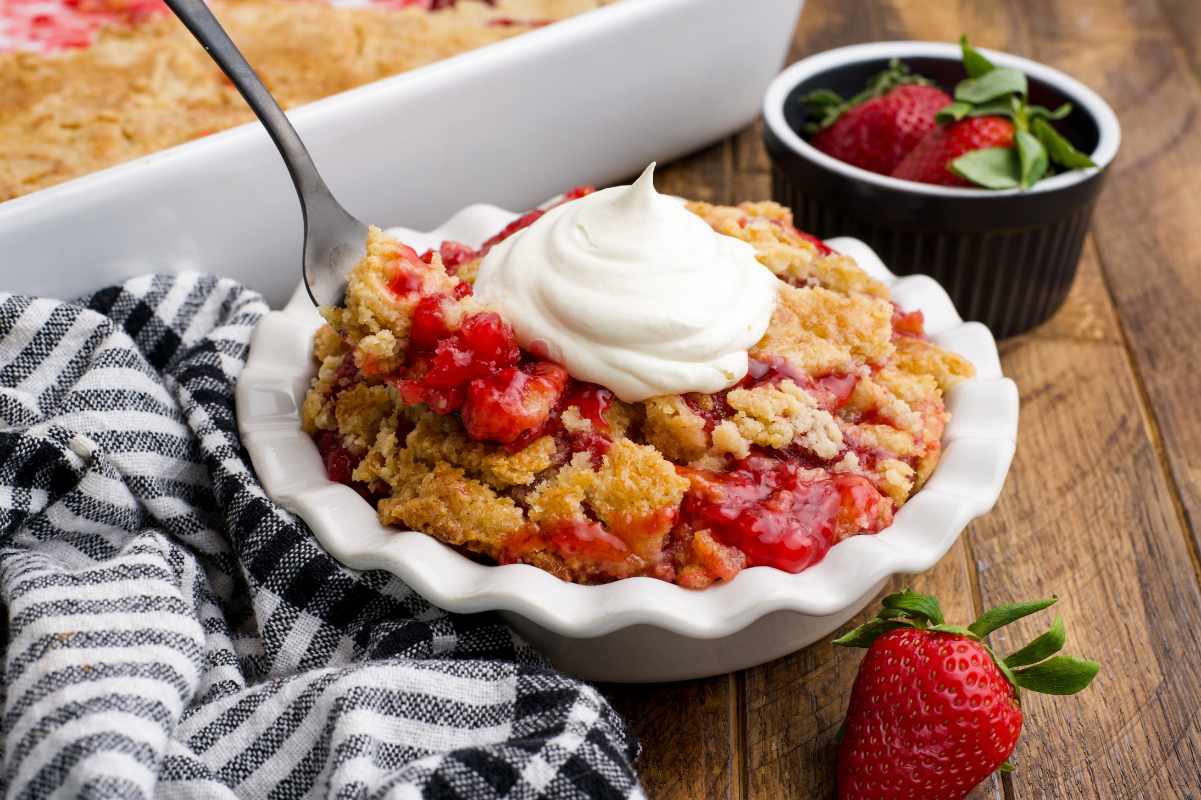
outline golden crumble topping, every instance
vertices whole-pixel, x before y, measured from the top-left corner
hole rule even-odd
[[[898,342],[896,362],[896,369],[916,376],[929,375],[937,381],[940,388],[945,391],[960,380],[971,377],[974,373],[972,365],[963,357],[945,350],[927,341],[907,337]]]
[[[766,334],[752,351],[752,355],[781,357],[808,374],[822,374],[853,371],[864,363],[883,363],[893,352],[891,317],[893,310],[887,301],[863,294],[841,294],[821,287],[799,289],[783,285],[777,306]]]
[[[396,401],[395,390],[386,385],[373,385],[365,383],[358,383],[339,393],[334,401],[334,422],[348,448],[354,453],[363,453],[374,444],[382,421],[391,415]]]
[[[542,436],[521,450],[512,454],[487,444],[469,439],[456,419],[427,412],[422,414],[414,429],[405,440],[406,445],[419,460],[428,463],[445,461],[463,469],[469,474],[498,489],[531,484],[537,475],[553,466],[557,448],[553,436]]]
[[[691,409],[684,399],[676,394],[651,398],[644,403],[645,415],[643,434],[648,442],[658,449],[667,458],[678,463],[689,463],[703,456],[710,448],[704,419]]]
[[[379,500],[378,509],[382,523],[424,531],[451,545],[462,546],[486,556],[497,558],[511,535],[521,530],[524,524],[522,511],[512,499],[497,494],[494,490],[480,482],[467,478],[461,470],[441,461],[432,467],[417,463],[402,451],[398,461],[401,471],[393,485],[395,489],[393,495]]]
[[[853,259],[839,254],[822,254],[815,243],[798,232],[793,226],[792,212],[778,203],[768,202],[745,202],[736,207],[715,206],[704,202],[689,202],[688,208],[702,217],[718,232],[749,242],[755,247],[758,259],[781,279],[798,286],[820,286],[842,293],[861,293],[883,298],[888,298],[887,287],[858,268]]]
[[[315,435],[331,478],[351,484],[375,502],[382,522],[421,531],[493,562],[532,564],[566,580],[594,583],[645,574],[695,589],[731,579],[745,566],[768,565],[796,572],[820,560],[829,547],[849,535],[881,530],[937,465],[946,420],[943,392],[973,372],[969,363],[920,337],[911,316],[900,330],[886,289],[853,264],[793,228],[789,211],[773,203],[746,203],[732,208],[692,202],[688,207],[716,229],[751,242],[764,266],[781,277],[779,302],[763,339],[750,351],[750,371],[740,383],[716,394],[664,395],[636,403],[620,403],[606,388],[574,380],[563,368],[520,350],[506,321],[471,298],[471,283],[483,253],[457,243],[420,255],[372,228],[367,255],[351,277],[345,307],[324,311],[328,323],[315,335],[314,352],[319,367],[303,409],[304,428]]]
[[[824,459],[832,458],[841,451],[843,443],[842,433],[831,413],[820,406],[816,398],[799,387],[789,378],[777,384],[759,386],[752,389],[735,389],[727,395],[727,403],[736,412],[732,419],[722,423],[722,427],[731,423],[745,442],[769,448],[782,449],[797,443]],[[742,450],[749,453],[749,445]]]

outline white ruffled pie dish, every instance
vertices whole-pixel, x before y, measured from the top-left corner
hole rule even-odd
[[[952,418],[945,432],[943,457],[927,484],[896,513],[893,524],[878,534],[850,537],[832,548],[820,563],[796,575],[763,566],[745,569],[731,582],[697,592],[644,576],[592,587],[570,584],[527,564],[492,566],[478,564],[425,534],[381,526],[373,507],[351,488],[328,480],[314,441],[300,429],[300,409],[313,374],[312,335],[322,322],[301,286],[283,310],[269,313],[257,328],[236,395],[239,431],[267,493],[304,520],[327,550],[349,568],[390,570],[436,606],[460,613],[496,611],[558,667],[590,680],[641,682],[677,680],[718,674],[763,663],[813,643],[857,613],[876,595],[889,575],[926,571],[939,560],[970,521],[990,510],[1000,494],[1015,449],[1019,399],[1015,384],[1002,376],[995,341],[984,325],[963,322],[943,289],[928,276],[895,277],[866,245],[855,239],[830,239],[830,246],[855,258],[867,272],[887,283],[902,308],[923,310],[930,340],[971,360],[978,375],[956,386],[946,398]],[[449,239],[477,245],[517,215],[493,206],[473,204],[431,232],[389,231],[419,251]]]

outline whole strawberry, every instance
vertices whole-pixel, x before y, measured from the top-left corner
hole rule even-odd
[[[1094,662],[1057,654],[1066,638],[1063,622],[1057,618],[1049,631],[1004,659],[998,659],[984,639],[992,630],[1054,604],[1055,598],[994,608],[967,628],[945,624],[937,599],[907,591],[885,597],[880,615],[833,642],[837,645],[868,648],[855,681],[838,752],[837,780],[839,800],[958,800],[1004,764],[1016,745],[1022,726],[1020,688],[1054,694],[1072,694],[1088,686],[1100,667]]]
[[[889,69],[875,76],[864,91],[845,101],[835,93],[828,91],[815,92],[803,99],[806,106],[821,118],[809,128],[814,135],[811,141],[816,148],[833,157],[864,169],[886,175],[892,171],[904,156],[936,125],[935,114],[952,102],[948,95],[919,76],[911,75],[903,65],[894,62]]]
[[[891,173],[893,177],[925,183],[952,186],[969,186],[974,185],[953,170],[951,163],[967,153],[992,148],[1013,148],[1015,130],[1013,122],[1002,116],[984,116],[963,119],[945,126],[935,125],[899,163]]]
[[[815,147],[833,157],[864,169],[888,175],[906,154],[935,126],[935,114],[951,101],[947,94],[934,87],[918,85],[904,85],[893,89],[884,96],[871,99],[844,112],[832,126],[821,131],[811,140]]]

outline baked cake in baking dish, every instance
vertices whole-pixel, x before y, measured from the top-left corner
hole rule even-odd
[[[449,241],[423,255],[373,228],[365,257],[350,278],[344,307],[322,309],[326,322],[314,339],[318,370],[303,406],[303,425],[315,438],[331,479],[351,485],[374,505],[383,524],[421,531],[489,563],[527,563],[570,581],[595,584],[643,574],[696,589],[732,579],[743,567],[760,565],[798,572],[819,561],[832,545],[850,535],[880,531],[934,470],[947,417],[943,392],[973,372],[971,364],[925,339],[921,312],[905,312],[890,301],[888,289],[842,255],[793,227],[790,211],[770,201],[722,207],[693,201],[685,207],[719,233],[751,244],[758,262],[778,278],[778,296],[765,333],[751,348],[746,376],[719,392],[667,394],[624,403],[607,387],[577,379],[557,362],[519,347],[509,320],[474,296],[473,285],[484,255],[540,218],[542,209],[525,214],[477,249]],[[571,204],[591,190],[580,188],[560,201]]]
[[[157,0],[15,0],[0,7],[0,201],[253,120],[253,116],[238,93],[188,33]],[[311,0],[214,0],[209,4],[284,108],[293,107],[498,41],[605,4],[614,0],[382,0],[369,7],[341,7]]]

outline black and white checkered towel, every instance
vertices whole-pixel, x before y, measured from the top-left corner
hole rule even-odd
[[[0,578],[3,710],[0,779],[8,797],[232,797],[577,798],[642,796],[631,765],[637,745],[621,719],[594,689],[556,673],[491,616],[453,617],[425,603],[393,575],[346,570],[322,550],[301,522],[269,500],[254,477],[236,434],[232,395],[253,327],[268,308],[258,295],[226,279],[189,275],[144,277],[72,304],[0,294]]]

